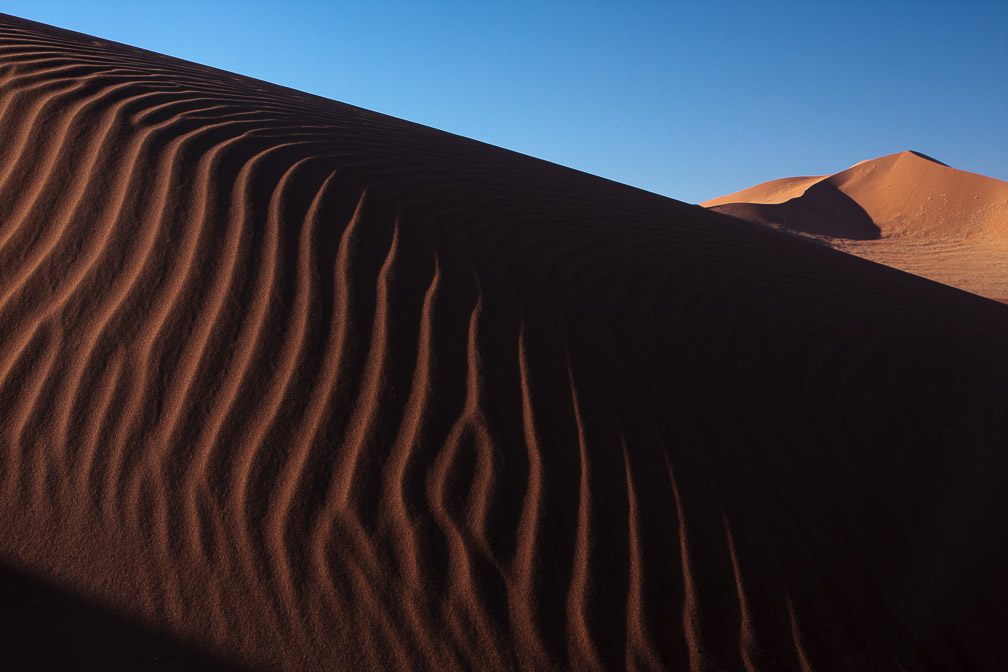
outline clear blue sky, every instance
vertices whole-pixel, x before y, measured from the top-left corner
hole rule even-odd
[[[3,3],[4,12],[122,42],[274,82],[470,137],[690,202],[697,202],[777,177],[835,172],[861,160],[912,148],[954,166],[1008,180],[1008,2],[671,2],[381,2],[132,1],[128,2],[13,0]]]

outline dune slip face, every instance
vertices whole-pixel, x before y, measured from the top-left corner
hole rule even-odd
[[[726,214],[798,233],[822,241],[836,249],[996,300],[1008,295],[1008,182],[953,168],[917,152],[907,151],[862,162],[834,175],[778,179],[701,204]]]
[[[66,669],[68,653],[81,669],[151,669],[404,670],[997,670],[1008,657],[1008,499],[1008,312],[1003,305],[726,216],[446,133],[217,70],[0,14],[0,560],[15,599],[4,601],[0,657],[26,669]]]

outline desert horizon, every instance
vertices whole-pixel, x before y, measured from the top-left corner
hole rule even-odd
[[[696,204],[355,105],[97,37],[0,13],[0,585],[4,590],[0,659],[11,670],[682,670],[686,671],[999,670],[1008,658],[1008,412],[1008,183],[908,150],[863,160],[834,174],[781,178]]]

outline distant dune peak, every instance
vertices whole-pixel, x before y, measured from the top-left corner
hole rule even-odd
[[[826,240],[835,248],[992,298],[1008,293],[1008,269],[1003,261],[1008,255],[1008,182],[958,169],[913,149],[865,160],[833,175],[776,179],[702,204],[707,207],[742,219]],[[838,193],[824,201],[823,184],[834,187]]]
[[[908,149],[901,153],[906,154],[911,154],[916,156],[922,158],[926,159],[930,161],[946,167],[952,167],[948,164],[944,163],[930,156],[918,151]]]

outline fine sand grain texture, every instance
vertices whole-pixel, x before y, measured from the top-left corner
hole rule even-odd
[[[0,658],[22,669],[125,669],[436,670],[1000,670],[1008,656],[1008,347],[1008,309],[1000,304],[773,230],[452,135],[236,75],[9,17],[0,17],[0,565],[5,585]]]
[[[816,238],[840,250],[990,298],[1008,296],[1008,183],[988,177],[958,170],[916,152],[907,151],[863,162],[831,176],[786,178],[775,180],[732,194],[707,201],[701,205],[731,215]]]

